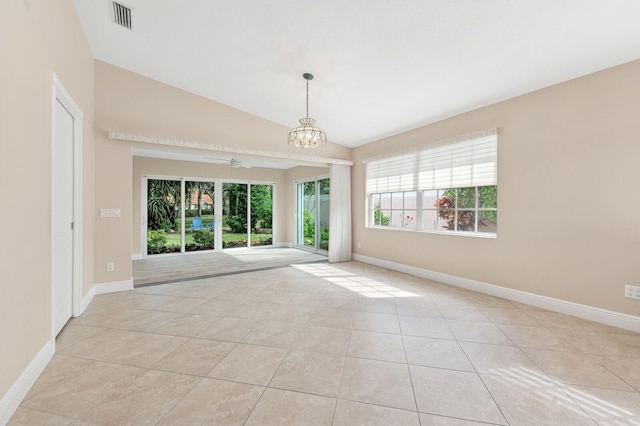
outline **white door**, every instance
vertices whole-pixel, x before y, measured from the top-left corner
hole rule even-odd
[[[55,105],[55,129],[53,145],[53,223],[53,286],[54,332],[56,336],[72,316],[73,260],[73,218],[74,208],[73,204],[74,166],[73,156],[74,136],[74,118],[70,113],[57,99]]]

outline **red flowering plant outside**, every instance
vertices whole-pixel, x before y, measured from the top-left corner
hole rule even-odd
[[[454,200],[450,197],[444,196],[439,198],[437,202],[434,206],[438,207],[438,214],[440,218],[445,220],[447,224],[445,229],[450,230],[455,230],[455,205]]]
[[[455,203],[453,198],[446,196],[444,196],[439,198],[437,202],[434,206],[438,206],[438,216],[446,221],[445,230],[456,230],[455,224],[456,218],[455,207]],[[457,224],[457,231],[470,231],[474,230],[475,224],[474,212],[469,211],[458,211]]]
[[[497,220],[497,186],[474,187],[469,187],[444,190],[441,196],[433,206],[438,208],[438,216],[445,222],[444,229],[452,231],[489,232],[495,232]]]
[[[407,227],[414,219],[414,217],[410,215],[406,215],[405,217],[402,217],[402,227]]]

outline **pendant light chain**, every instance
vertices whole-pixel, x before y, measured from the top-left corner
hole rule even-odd
[[[309,118],[309,81],[307,78],[306,83],[306,118]]]

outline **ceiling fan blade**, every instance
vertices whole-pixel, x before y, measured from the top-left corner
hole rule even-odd
[[[252,165],[242,162],[242,161],[231,158],[227,158],[213,157],[208,156],[204,158],[217,161],[221,164],[227,164],[234,168],[248,168],[246,169],[252,168]]]

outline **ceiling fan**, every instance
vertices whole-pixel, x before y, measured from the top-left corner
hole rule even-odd
[[[250,164],[244,163],[238,160],[232,159],[231,159],[229,163],[230,164],[232,168],[246,168],[248,169],[252,167]]]
[[[233,168],[248,168],[246,169],[252,168],[252,166],[239,160],[231,158],[222,158],[210,157],[206,157],[207,159],[216,160],[216,162],[220,163],[221,164],[227,164],[231,166]]]

